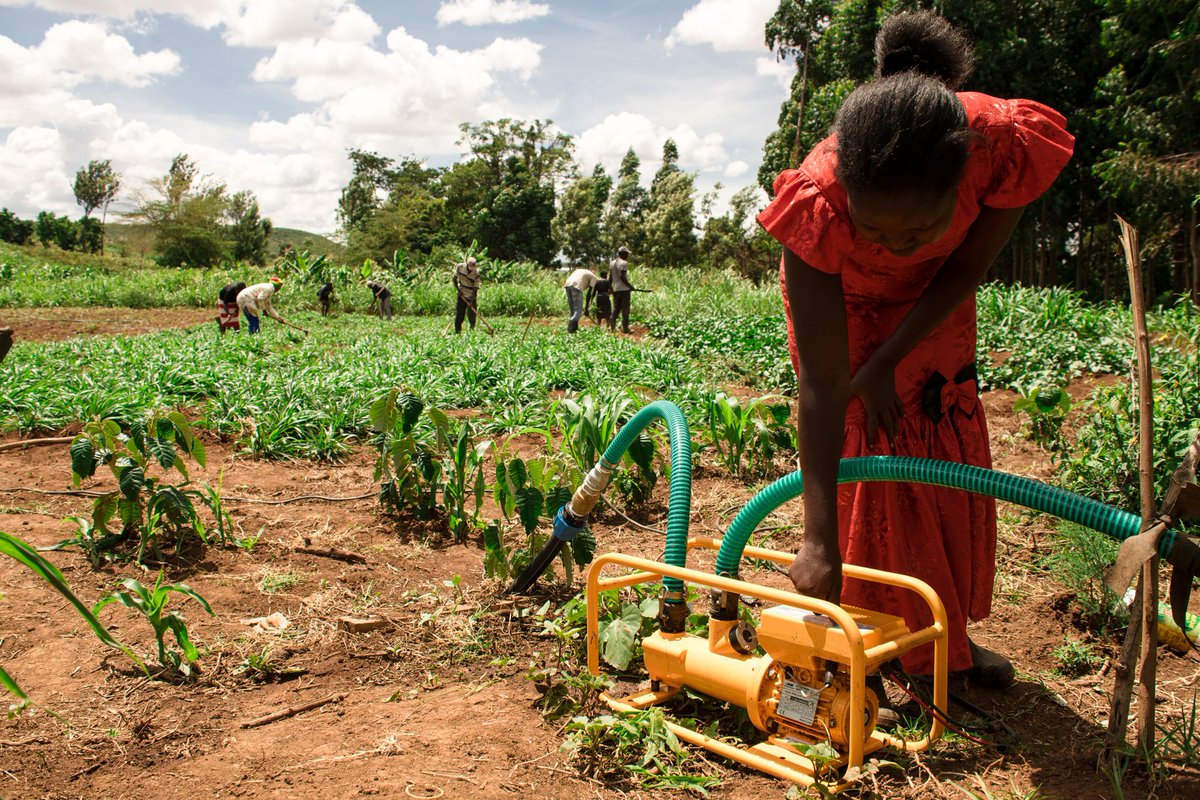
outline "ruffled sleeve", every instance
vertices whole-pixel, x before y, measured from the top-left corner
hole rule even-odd
[[[1054,109],[1034,101],[1018,99],[1007,101],[1008,121],[991,129],[988,136],[994,140],[993,163],[993,181],[981,199],[982,204],[996,208],[1013,208],[1025,205],[1040,197],[1053,183],[1072,156],[1075,138],[1066,130],[1066,118]]]
[[[774,199],[756,218],[769,234],[811,266],[823,272],[837,274],[841,272],[843,259],[852,250],[852,239],[850,226],[834,207],[821,189],[802,167],[782,172],[774,182]]]

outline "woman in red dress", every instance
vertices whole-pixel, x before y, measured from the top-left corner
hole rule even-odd
[[[889,483],[835,484],[839,458],[867,455],[916,456],[991,467],[987,428],[975,381],[976,327],[975,290],[1016,226],[1024,206],[1045,192],[1072,155],[1073,141],[1060,114],[1040,103],[955,91],[969,73],[974,59],[967,40],[939,16],[925,12],[893,16],[884,23],[876,42],[877,78],[852,92],[839,112],[833,134],[814,148],[799,169],[785,171],[775,180],[775,198],[757,219],[785,248],[781,269],[792,359],[798,376],[800,463],[805,477],[804,514],[806,535],[789,572],[800,593],[902,615],[912,629],[930,623],[929,613],[912,593],[841,578],[841,561],[917,576],[936,589],[948,611],[951,670],[967,670],[980,685],[1007,686],[1014,677],[1009,661],[968,641],[965,623],[988,616],[993,586],[996,533],[995,507],[992,499],[929,486]],[[904,659],[909,672],[930,673],[933,651],[926,646]]]

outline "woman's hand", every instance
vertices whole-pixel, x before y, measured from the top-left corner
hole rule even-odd
[[[872,357],[859,369],[850,381],[850,395],[861,399],[866,411],[868,444],[875,442],[877,424],[882,425],[890,441],[894,439],[899,419],[903,416],[903,407],[895,388],[895,368],[891,365]]]
[[[814,538],[804,543],[798,551],[789,569],[789,575],[797,592],[804,595],[840,604],[840,595],[842,583],[842,560],[836,546],[830,548]]]

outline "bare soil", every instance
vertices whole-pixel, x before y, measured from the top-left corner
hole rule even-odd
[[[55,341],[80,336],[103,335],[135,335],[168,328],[185,327],[211,321],[215,328],[215,303],[214,309],[174,308],[141,309],[100,307],[72,308],[0,308],[0,327],[13,327],[15,341]]]
[[[11,559],[0,559],[0,663],[41,706],[0,723],[0,798],[292,798],[333,797],[607,798],[659,796],[630,786],[608,786],[583,778],[560,751],[560,726],[541,720],[538,691],[525,674],[536,654],[554,648],[519,611],[541,605],[551,592],[513,602],[483,576],[481,545],[448,542],[428,523],[384,519],[372,499],[261,504],[235,498],[282,500],[299,495],[351,496],[373,491],[371,455],[361,451],[337,465],[257,461],[238,454],[235,444],[209,439],[209,467],[192,475],[221,486],[244,537],[261,534],[252,548],[196,548],[164,565],[166,580],[186,582],[211,602],[214,618],[180,595],[171,600],[201,648],[201,674],[189,681],[143,678],[124,656],[104,647],[63,599]],[[899,765],[867,780],[864,796],[919,798],[1103,798],[1115,796],[1110,781],[1096,769],[1113,680],[1109,667],[1073,680],[1058,676],[1052,651],[1070,635],[1112,659],[1120,639],[1099,637],[1081,626],[1070,597],[1036,562],[1048,546],[1053,522],[1003,507],[995,613],[972,630],[979,642],[1011,656],[1020,673],[1017,685],[1005,693],[957,685],[967,698],[1006,719],[1021,739],[1007,755],[954,737],[920,758],[894,756]],[[89,498],[32,492],[70,489],[69,459],[63,446],[0,452],[0,528],[39,546],[50,546],[74,532],[63,517],[89,513]],[[1033,477],[1050,476],[1050,458],[1020,437],[1010,392],[985,395],[997,469]],[[732,478],[701,455],[694,486],[693,530],[718,534],[756,489]],[[85,603],[94,603],[127,576],[151,583],[156,576],[127,563],[93,569],[77,549],[47,553]],[[1160,723],[1176,722],[1195,696],[1200,661],[1163,650],[1159,659]],[[1200,798],[1200,771],[1168,764],[1153,785],[1136,766],[1123,779],[1124,797]],[[593,523],[600,548],[658,558],[661,540],[609,511]],[[717,761],[723,781],[710,795],[721,800],[785,797],[788,784]],[[154,639],[145,620],[114,604],[100,612],[117,637],[153,660]],[[665,525],[666,487],[662,481],[650,502],[625,512],[645,526]],[[299,674],[258,682],[244,666],[261,654]],[[257,727],[242,725],[280,710],[332,697],[326,705]],[[358,564],[297,552],[305,544],[354,552],[367,560]],[[385,620],[378,630],[354,634],[338,626],[342,616]],[[796,547],[800,533],[783,529],[768,544],[784,550]],[[748,579],[784,587],[785,576],[748,570]],[[284,631],[260,621],[275,613],[288,620]],[[777,516],[786,525],[798,511],[790,507]],[[518,453],[533,447],[532,441],[517,441]],[[101,479],[83,488],[105,488]]]

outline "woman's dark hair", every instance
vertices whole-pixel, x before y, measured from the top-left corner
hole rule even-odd
[[[877,78],[852,92],[839,111],[835,124],[838,158],[836,177],[849,193],[900,191],[907,195],[942,196],[960,182],[974,136],[961,103],[953,92],[973,69],[973,49],[964,36],[943,19],[929,12],[896,14],[885,21],[876,39]]]

